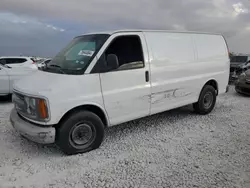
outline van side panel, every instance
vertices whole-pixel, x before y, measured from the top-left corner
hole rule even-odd
[[[196,46],[197,52],[197,62],[201,67],[198,70],[200,75],[203,75],[202,78],[203,83],[201,82],[199,86],[199,87],[203,86],[201,85],[211,79],[213,79],[217,82],[218,86],[219,94],[224,93],[228,84],[230,68],[230,62],[226,43],[223,37],[219,35],[194,34],[193,37]]]
[[[197,102],[201,91],[206,82],[212,79],[218,83],[219,93],[225,92],[228,81],[229,73],[229,59],[227,53],[227,48],[224,40],[222,36],[218,35],[199,34],[187,33],[153,32],[144,32],[150,52],[151,84],[152,88],[151,105],[151,114],[153,114]]]
[[[154,114],[163,111],[181,106],[198,101],[197,100],[197,95],[200,90],[201,89],[196,87],[196,82],[198,82],[196,69],[195,54],[194,46],[192,38],[190,34],[182,33],[146,32],[144,34],[146,38],[149,50],[150,50],[151,86],[152,93],[151,98],[151,114]]]

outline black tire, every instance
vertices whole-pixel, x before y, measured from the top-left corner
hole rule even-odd
[[[88,152],[95,149],[99,148],[103,140],[104,136],[104,126],[102,120],[95,114],[91,112],[87,111],[80,111],[73,114],[68,117],[60,124],[58,130],[57,128],[56,143],[63,152],[68,155],[73,155],[75,154]],[[79,142],[83,141],[83,139],[87,139],[88,138],[86,137],[90,137],[88,141],[87,142],[83,144],[79,144]],[[92,136],[87,135],[87,136],[85,134],[87,129],[90,135],[92,131]],[[78,140],[77,140],[76,136],[77,137],[83,137]],[[82,130],[85,129],[85,132]]]
[[[209,114],[214,108],[216,101],[216,91],[214,87],[209,85],[205,85],[200,94],[198,102],[193,104],[194,111],[199,114],[204,115]],[[208,96],[209,96],[209,100],[211,100],[210,102],[206,102]]]

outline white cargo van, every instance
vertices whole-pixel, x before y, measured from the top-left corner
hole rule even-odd
[[[210,34],[193,32],[125,30],[121,31],[88,34],[74,38],[61,52],[52,59],[45,70],[38,72],[15,83],[14,88],[13,101],[15,106],[10,115],[10,120],[14,128],[22,135],[36,142],[44,144],[56,143],[66,155],[86,152],[98,148],[102,142],[105,128],[186,105],[193,104],[195,111],[200,114],[209,114],[215,106],[217,95],[227,92],[229,77],[229,56],[227,46],[223,36],[216,34]]]

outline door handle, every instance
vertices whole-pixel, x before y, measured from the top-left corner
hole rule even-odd
[[[149,71],[146,71],[145,74],[145,78],[146,82],[149,82]]]

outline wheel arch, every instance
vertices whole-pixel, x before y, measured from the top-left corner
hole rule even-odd
[[[218,82],[214,79],[209,79],[211,80],[207,80],[207,81],[203,86],[200,92],[200,95],[202,91],[206,85],[210,85],[210,86],[214,87],[214,88],[216,91],[216,96],[218,96],[219,92]]]
[[[110,125],[108,116],[106,112],[103,108],[96,104],[82,104],[84,105],[80,105],[73,108],[69,110],[65,113],[64,114],[59,121],[59,125],[68,117],[72,114],[78,111],[83,110],[89,111],[97,115],[102,121],[105,127],[108,127]]]

